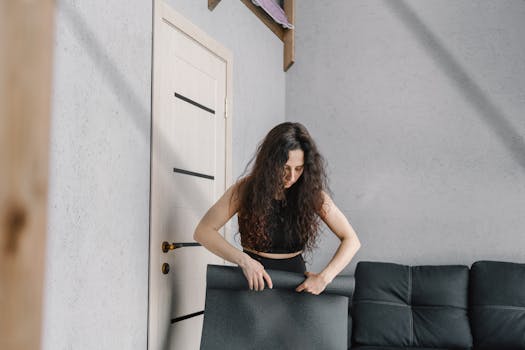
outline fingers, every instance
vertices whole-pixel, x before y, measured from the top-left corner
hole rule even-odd
[[[245,273],[248,283],[249,288],[250,290],[261,291],[264,289],[265,283],[265,279],[268,283],[268,285],[271,289],[273,287],[270,276],[269,276],[267,272],[262,269],[262,271],[260,270],[253,270],[249,272]]]
[[[314,295],[319,295],[320,293],[319,291],[315,290],[308,285],[304,283],[302,284],[296,288],[296,291],[299,292],[307,292]]]
[[[266,280],[268,286],[271,290],[273,287],[273,283],[270,276],[269,275],[266,271],[263,271],[263,275],[265,280]]]
[[[268,281],[269,279],[269,285],[271,285],[271,280],[269,275],[263,270],[262,272],[258,272],[254,273],[252,277],[250,278],[249,283],[250,290],[261,291],[264,289],[265,284],[264,280],[266,279]]]
[[[246,265],[242,267],[245,276],[247,280],[249,289],[257,291],[264,289],[264,277],[263,273],[265,273],[263,265],[251,258]]]
[[[318,295],[325,289],[326,285],[323,281],[319,276],[320,275],[307,271],[304,273],[306,277],[305,281],[296,288],[296,292],[307,292],[314,295]]]
[[[265,284],[271,289],[273,287],[273,283],[269,274],[265,271],[264,266],[255,260],[251,260],[250,263],[244,266],[243,269],[244,274],[248,282],[249,289],[251,290],[260,291],[264,290]]]
[[[259,287],[259,291],[262,291],[264,289],[264,285],[263,272],[262,272],[258,274],[258,281]]]
[[[254,275],[253,280],[253,286],[254,286],[253,290],[258,291],[259,289],[259,280],[256,275],[255,277]]]
[[[307,280],[305,280],[302,284],[299,285],[296,289],[297,292],[301,292],[305,290],[308,291],[307,288]],[[304,274],[307,278],[310,277],[311,273],[312,272],[306,271],[305,270]]]

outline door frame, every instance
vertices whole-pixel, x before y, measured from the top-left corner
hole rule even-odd
[[[233,55],[231,51],[194,24],[173,9],[162,0],[153,0],[153,27],[151,60],[152,64],[151,73],[151,104],[150,127],[150,192],[149,207],[150,215],[149,223],[148,266],[148,289],[147,330],[147,347],[149,350],[150,340],[150,309],[152,293],[151,290],[151,245],[158,242],[152,242],[151,224],[152,186],[153,148],[153,117],[155,112],[158,108],[156,104],[157,99],[155,87],[155,75],[156,71],[154,66],[155,58],[155,37],[156,30],[164,19],[190,38],[204,47],[216,56],[225,62],[226,68],[226,91],[224,111],[225,125],[225,180],[224,188],[227,189],[232,183],[232,140],[233,72]],[[225,238],[230,237],[231,227],[229,221],[224,227]]]

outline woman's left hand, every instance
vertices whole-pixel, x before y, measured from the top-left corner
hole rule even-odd
[[[305,276],[307,277],[305,281],[296,288],[296,292],[301,292],[305,291],[315,295],[318,295],[325,289],[329,282],[327,281],[319,274],[314,273],[306,271]]]

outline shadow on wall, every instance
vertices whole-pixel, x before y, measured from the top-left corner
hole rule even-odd
[[[145,106],[140,103],[141,99],[133,90],[130,84],[111,58],[85,20],[74,7],[64,1],[60,1],[56,3],[58,11],[63,15],[68,27],[72,29],[74,35],[79,43],[84,46],[94,66],[100,73],[119,100],[122,106],[126,111],[130,119],[135,125],[146,141],[151,139],[151,113],[150,106]],[[171,340],[168,335],[171,324],[168,319],[164,329],[158,331],[163,336],[162,348],[172,348],[171,344]],[[193,202],[197,196],[199,202],[206,203],[206,198],[205,193],[195,186],[181,193],[191,193]],[[159,142],[162,149],[170,149],[165,146],[169,144],[162,134],[158,133]],[[171,149],[168,155],[168,159],[179,160],[179,156]],[[168,300],[167,308],[171,309],[172,300]],[[153,157],[160,157],[156,153]],[[172,174],[166,174],[167,177]]]
[[[407,27],[417,40],[428,52],[430,56],[441,69],[446,76],[453,82],[461,95],[478,111],[478,115],[483,122],[489,126],[509,152],[512,158],[520,164],[523,170],[525,170],[525,142],[524,137],[515,131],[512,125],[486,94],[482,90],[476,82],[446,48],[444,44],[439,40],[421,20],[415,12],[403,1],[383,1],[392,11]]]
[[[58,2],[59,11],[63,13],[79,42],[83,43],[93,62],[94,66],[98,68],[102,76],[105,77],[109,85],[121,102],[123,107],[127,110],[131,120],[135,123],[137,129],[141,131],[145,139],[149,140],[151,136],[150,133],[151,112],[149,107],[147,108],[141,104],[139,96],[134,92],[124,76],[96,38],[83,18],[69,5],[63,2]],[[192,199],[194,200],[195,196],[199,197],[202,203],[206,201],[205,193],[199,192],[199,187],[194,187],[185,193],[192,193]],[[167,159],[179,160],[178,155],[171,149]],[[158,136],[161,145],[169,145],[169,143],[160,132]],[[170,148],[163,146],[163,150]],[[159,155],[153,155],[155,158]]]
[[[68,28],[72,29],[74,35],[77,39],[79,44],[84,46],[87,53],[93,62],[93,66],[97,68],[120,101],[123,107],[128,111],[128,115],[132,118],[138,130],[142,132],[145,138],[149,139],[150,125],[150,108],[143,106],[140,102],[140,98],[132,89],[125,76],[119,71],[118,66],[112,60],[110,56],[104,49],[102,44],[97,40],[96,36],[84,19],[77,11],[74,6],[64,1],[60,1],[56,3],[58,11],[63,14],[65,20],[68,24]]]

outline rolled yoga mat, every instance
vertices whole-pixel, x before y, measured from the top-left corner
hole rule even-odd
[[[337,350],[348,349],[348,308],[354,287],[354,278],[350,276],[337,276],[319,296],[305,292],[299,293],[294,289],[306,279],[302,274],[276,270],[266,270],[272,279],[273,289],[266,288],[262,291],[251,291],[241,268],[232,266],[208,265],[204,319],[201,342],[201,350],[288,349],[310,349]]]

